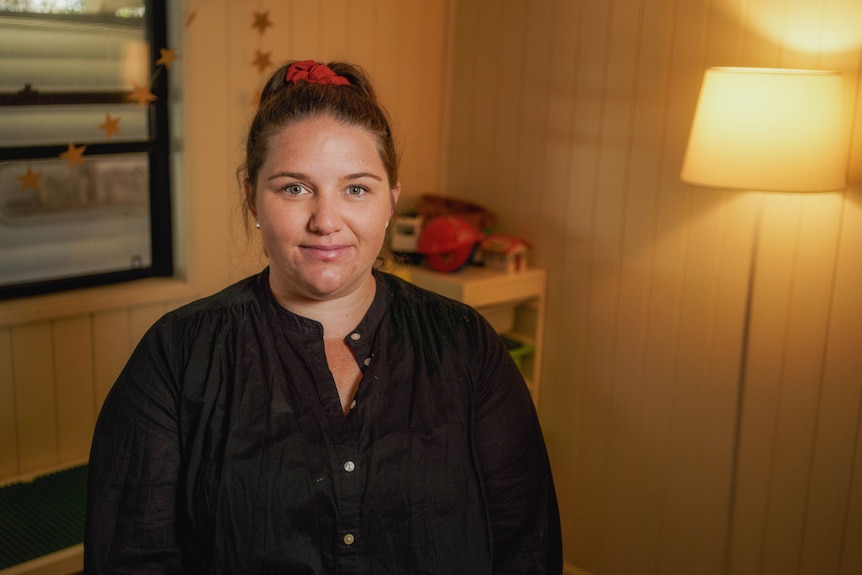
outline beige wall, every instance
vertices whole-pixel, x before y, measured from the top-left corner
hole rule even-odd
[[[534,262],[550,271],[541,410],[560,493],[568,564],[593,574],[862,573],[862,420],[862,132],[859,128],[862,3],[857,0],[716,0],[456,1],[447,191],[494,207],[505,229],[534,241]],[[712,65],[807,67],[841,70],[846,76],[848,127],[854,126],[849,186],[844,192],[814,195],[744,193],[697,188],[680,183],[678,175],[703,69]],[[748,370],[741,398],[738,387],[743,324],[757,205],[763,199],[763,220],[754,282]],[[740,423],[738,451],[734,450],[735,424]]]
[[[97,408],[136,340],[157,316],[181,302],[213,291],[261,266],[256,245],[247,245],[240,225],[234,173],[260,75],[251,65],[255,50],[272,51],[273,62],[286,58],[349,59],[365,65],[376,80],[403,139],[405,193],[441,192],[483,203],[497,212],[502,230],[523,235],[534,243],[533,261],[550,271],[541,412],[558,484],[569,573],[705,574],[726,573],[858,573],[862,565],[862,352],[862,133],[859,123],[862,5],[856,0],[325,0],[264,1],[186,0],[177,21],[195,15],[188,26],[176,31],[182,58],[174,68],[174,97],[184,104],[176,117],[183,280],[157,281],[0,303],[0,481],[85,458]],[[702,72],[709,65],[806,67],[842,70],[847,80],[847,107],[852,134],[849,185],[844,192],[804,196],[706,190],[682,184],[677,178]],[[762,200],[763,216],[754,277],[748,366],[744,389],[738,387],[746,299],[757,209]],[[251,26],[253,10],[268,10],[275,25],[260,36]]]

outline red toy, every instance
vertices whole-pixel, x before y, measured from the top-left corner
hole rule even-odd
[[[436,271],[445,272],[453,272],[459,270],[469,261],[484,236],[479,232],[467,221],[457,216],[441,216],[433,219],[426,224],[422,230],[418,243],[418,252],[424,255],[429,268]]]

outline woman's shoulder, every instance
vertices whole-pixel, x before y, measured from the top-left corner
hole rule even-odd
[[[194,334],[202,331],[221,330],[241,323],[251,315],[260,314],[261,300],[261,287],[265,282],[265,271],[230,285],[215,293],[187,303],[167,312],[151,327],[150,332],[172,339],[178,336]]]
[[[168,312],[167,316],[178,318],[189,316],[204,312],[216,312],[220,310],[225,310],[235,307],[259,303],[259,290],[264,272],[243,279],[212,294],[192,301]]]

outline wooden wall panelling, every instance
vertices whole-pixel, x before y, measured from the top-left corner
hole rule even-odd
[[[833,58],[839,70],[858,70],[858,37],[849,55],[799,54],[785,29],[798,24],[820,29],[824,45],[834,40],[831,16],[844,0],[780,1],[647,2],[620,0],[610,3],[459,2],[454,47],[453,93],[448,182],[453,194],[500,204],[503,225],[528,234],[538,225],[536,258],[550,270],[546,392],[542,410],[560,488],[567,556],[577,558],[577,567],[594,572],[717,573],[723,571],[734,450],[738,371],[758,194],[707,190],[679,183],[678,173],[704,67],[711,65],[769,65],[826,67]],[[824,327],[823,297],[836,300],[834,281],[793,274],[801,284],[772,303],[785,310],[761,309],[755,323],[763,338],[752,345],[766,347],[754,367],[776,381],[760,391],[763,409],[774,409],[770,424],[743,420],[743,453],[754,444],[771,460],[756,473],[744,453],[740,462],[741,498],[757,490],[762,498],[746,513],[755,519],[765,505],[766,515],[747,533],[737,534],[762,564],[789,566],[793,554],[781,553],[788,542],[801,541],[806,556],[824,556],[799,534],[814,517],[829,522],[819,504],[829,499],[813,487],[830,482],[831,471],[820,471],[813,462],[838,456],[823,452],[809,402],[816,395],[821,409],[835,410],[833,385],[808,385],[808,374],[829,358],[830,327]],[[818,270],[836,258],[837,244],[827,242],[783,270]],[[537,79],[510,66],[492,73],[485,70],[494,60],[531,62],[543,52],[552,64]],[[522,183],[538,164],[547,181],[566,183],[528,194]],[[815,229],[812,210],[804,210],[800,226],[781,240],[787,247]],[[801,353],[811,339],[823,344],[822,356]],[[496,113],[513,138],[488,122]],[[560,230],[553,229],[553,211],[565,213]],[[805,485],[803,528],[799,524],[801,486]],[[799,303],[805,292],[820,298],[816,304]],[[795,476],[780,486],[778,468]],[[561,34],[569,27],[576,44],[566,44]],[[530,115],[536,105],[545,108],[538,121]],[[839,364],[858,377],[858,366]],[[545,131],[545,139],[532,137],[535,129]],[[855,391],[841,390],[838,395],[853,398]],[[489,88],[501,95],[488,100]],[[812,462],[805,480],[806,457]],[[633,63],[631,45],[639,46]],[[785,359],[775,362],[775,348]]]
[[[622,560],[628,569],[658,570],[662,517],[661,509],[662,481],[666,463],[658,456],[664,442],[661,420],[665,419],[661,380],[652,376],[654,346],[660,344],[650,323],[657,223],[663,166],[659,152],[665,140],[670,59],[674,25],[675,3],[669,1],[630,7],[640,12],[637,87],[632,113],[631,155],[627,160],[627,193],[621,255],[618,328],[615,341],[616,373],[627,389],[627,439],[634,453],[626,486],[620,486],[629,505],[629,518],[620,524],[621,516],[615,516],[616,526],[627,538],[619,543],[627,549]]]
[[[188,10],[195,8],[195,17],[182,33],[183,50],[181,64],[183,100],[187,105],[183,109],[183,130],[184,220],[180,225],[185,227],[188,276],[194,283],[198,295],[206,295],[225,285],[235,262],[232,252],[232,233],[225,233],[225,228],[232,230],[231,211],[237,204],[231,200],[236,189],[233,172],[236,167],[233,153],[235,144],[230,140],[227,121],[240,79],[229,76],[227,64],[237,51],[228,37],[225,15],[225,0],[208,0],[204,2],[187,2]],[[240,54],[246,62],[250,62],[253,54]]]
[[[545,142],[545,152],[532,185],[543,191],[537,204],[540,211],[538,228],[535,235],[526,236],[534,243],[530,258],[531,264],[548,270],[548,300],[563,301],[567,294],[562,288],[564,273],[562,247],[570,242],[564,222],[568,211],[569,195],[559,191],[567,189],[572,172],[569,160],[574,137],[572,95],[575,88],[577,73],[578,28],[581,21],[580,3],[562,2],[550,25],[550,54],[554,56],[547,83],[548,100],[544,108],[545,117],[539,122],[543,129],[541,136]],[[578,409],[577,404],[570,395],[574,388],[570,380],[559,367],[561,360],[569,351],[567,343],[555,335],[544,339],[543,378],[554,376],[555,382],[547,388],[554,392],[540,396],[540,412],[544,425],[550,429],[557,414],[547,407],[559,401],[571,407],[569,416]],[[572,451],[555,436],[547,435],[549,451],[554,454],[555,464],[562,471],[572,465]],[[559,334],[564,330],[565,324],[562,315],[545,316],[546,334]]]
[[[850,143],[848,173],[851,186],[841,194],[843,199],[840,218],[834,284],[830,306],[816,430],[806,503],[803,546],[799,553],[801,573],[833,572],[847,575],[858,572],[862,562],[862,501],[862,375],[862,355],[859,351],[862,340],[862,273],[862,183],[862,130],[858,129],[862,103],[862,90],[858,89],[859,75],[849,72],[844,75],[849,97],[848,115],[857,128]],[[858,70],[862,55],[862,48],[836,57],[838,62],[827,61],[824,65],[845,70]],[[862,15],[862,6],[846,2],[845,7],[854,6],[856,19]],[[835,11],[833,15],[846,24],[848,14]]]
[[[345,30],[344,39],[347,45],[341,46],[337,55],[344,58],[350,58],[367,69],[374,67],[376,60],[375,56],[377,51],[376,42],[369,40],[387,33],[377,27],[376,10],[372,1],[367,0],[358,2],[348,1],[345,10]]]
[[[797,219],[785,221],[789,234],[795,238],[793,260],[788,283],[791,287],[786,314],[788,319],[787,336],[784,342],[781,384],[773,436],[767,516],[761,572],[790,572],[796,568],[799,560],[798,553],[787,553],[787,549],[802,549],[806,503],[817,423],[817,408],[822,391],[822,373],[832,288],[837,253],[842,201],[841,193],[824,194],[798,195],[799,209]]]
[[[576,90],[572,99],[577,102],[574,112],[574,149],[571,156],[572,178],[566,191],[571,195],[565,224],[569,230],[577,230],[577,235],[564,247],[571,309],[574,313],[567,315],[567,328],[563,338],[571,347],[572,354],[577,360],[572,371],[579,417],[562,440],[570,443],[575,452],[576,479],[571,478],[563,489],[564,514],[577,518],[566,541],[571,553],[580,558],[579,566],[592,571],[600,566],[603,527],[601,491],[605,465],[604,446],[607,430],[605,423],[608,419],[607,382],[598,372],[604,356],[589,357],[598,340],[589,333],[593,320],[593,290],[597,280],[589,263],[594,258],[595,234],[595,218],[597,169],[600,153],[602,110],[604,103],[604,79],[603,66],[608,48],[609,4],[583,2],[581,26],[576,33],[579,39]]]
[[[12,358],[17,430],[17,439],[19,451],[19,473],[27,474],[40,472],[55,466],[58,460],[57,415],[57,401],[54,384],[54,355],[51,323],[45,321],[12,328]]]
[[[716,327],[716,301],[725,294],[718,293],[715,278],[718,274],[722,224],[720,211],[713,210],[713,198],[699,190],[688,191],[689,213],[686,224],[683,266],[684,270],[677,301],[679,317],[677,328],[669,428],[668,463],[662,533],[662,566],[669,573],[719,572],[726,528],[726,507],[716,515],[705,511],[717,511],[711,504],[717,493],[724,494],[728,489],[730,460],[724,459],[712,460],[727,451],[705,452],[703,448],[704,436],[710,432],[704,425],[715,422],[711,416],[723,419],[731,417],[735,409],[735,402],[713,402],[710,374],[711,363],[704,358],[710,358]],[[734,392],[734,380],[714,382],[719,393],[724,389]],[[731,444],[732,434],[728,433],[722,439],[725,444]],[[731,410],[722,414],[715,412],[719,405]]]
[[[478,200],[475,195],[465,196],[465,191],[475,187],[473,178],[478,177],[477,170],[471,170],[470,166],[476,145],[472,119],[474,114],[464,87],[472,86],[472,80],[479,64],[476,57],[477,50],[473,51],[473,41],[478,29],[478,4],[474,2],[457,3],[453,23],[456,28],[452,42],[453,63],[451,71],[452,89],[450,108],[450,120],[451,126],[445,146],[446,163],[447,169],[444,195],[468,197]]]
[[[351,28],[358,27],[357,31],[362,30],[363,34],[368,32],[362,28],[364,22],[360,21],[352,22],[348,19],[351,11],[348,0],[323,0],[319,2],[320,18],[319,36],[322,49],[321,54],[324,61],[343,59],[349,51],[350,41],[354,40],[358,43],[364,43],[360,38],[351,38]],[[369,5],[366,4],[360,12],[364,14],[369,12]]]
[[[741,340],[744,328],[744,317],[754,234],[754,220],[759,198],[752,194],[736,191],[711,190],[697,186],[688,186],[688,192],[692,200],[691,218],[715,217],[720,224],[713,282],[715,286],[712,305],[708,308],[711,326],[709,344],[699,357],[693,357],[688,360],[701,361],[708,367],[699,380],[705,388],[701,432],[696,460],[699,470],[697,485],[699,496],[693,517],[697,533],[694,546],[687,552],[691,558],[696,557],[714,573],[723,572],[728,544],[728,510],[731,505],[739,395],[739,365],[742,355]],[[703,24],[699,66],[691,72],[692,85],[699,92],[704,68],[714,65],[738,65],[740,57],[739,51],[746,6],[735,2],[707,4]],[[693,108],[688,107],[682,116],[690,121],[693,116]],[[695,103],[696,97],[692,91],[689,106]]]
[[[412,195],[424,193],[442,193],[441,170],[443,148],[444,128],[448,122],[448,86],[449,72],[446,68],[451,47],[448,42],[452,22],[453,0],[425,0],[416,8],[405,12],[405,24],[401,32],[403,49],[399,64],[400,76],[414,78],[409,82],[403,82],[399,108],[390,110],[395,114],[395,122],[402,141],[405,159],[402,177],[405,193]]]
[[[775,444],[775,428],[782,382],[782,367],[785,341],[788,331],[788,313],[792,287],[790,280],[794,258],[795,238],[788,231],[788,223],[797,220],[800,207],[799,197],[783,194],[763,194],[763,219],[761,224],[753,291],[748,360],[742,399],[740,438],[735,498],[733,509],[733,535],[730,560],[732,573],[761,573],[763,535],[766,528],[772,455]]]
[[[551,57],[552,40],[548,32],[554,19],[554,4],[543,2],[527,2],[523,53],[521,63],[521,94],[513,117],[499,117],[499,135],[494,139],[498,142],[512,142],[514,155],[511,169],[514,179],[501,181],[499,185],[489,190],[489,200],[501,211],[502,221],[509,222],[509,232],[528,238],[536,238],[541,225],[540,212],[536,209],[542,202],[542,197],[551,192],[539,185],[542,175],[539,169],[547,152],[546,130],[544,124],[548,119],[545,110],[548,104],[548,89],[550,78],[560,72]],[[505,201],[500,201],[499,189],[511,186],[511,182],[515,182]],[[509,138],[508,134],[514,125],[518,138]],[[509,43],[509,38],[504,36],[502,40]],[[500,67],[508,66],[506,62],[501,62]]]
[[[586,376],[584,381],[585,401],[594,403],[596,409],[584,410],[580,435],[585,446],[582,465],[594,461],[589,483],[591,489],[580,496],[590,501],[596,522],[594,532],[598,538],[597,564],[608,570],[623,569],[628,558],[613,550],[629,543],[633,529],[620,528],[619,520],[632,497],[629,472],[635,458],[630,437],[636,390],[624,377],[627,372],[618,361],[621,332],[636,327],[637,318],[623,317],[620,313],[621,270],[624,244],[625,208],[629,195],[625,171],[618,168],[630,161],[633,114],[637,80],[636,67],[640,22],[640,8],[620,9],[619,4],[610,3],[595,8],[601,12],[594,19],[587,16],[587,23],[601,31],[602,38],[595,48],[594,61],[583,61],[582,69],[594,74],[595,109],[591,113],[596,114],[595,137],[596,148],[589,167],[591,178],[589,217],[593,233],[584,262],[590,267],[586,314],[588,336],[585,341]],[[609,61],[618,61],[618,66],[608,67]]]
[[[443,72],[446,53],[445,41],[447,29],[448,3],[442,0],[425,0],[411,3],[397,2],[401,7],[400,20],[395,29],[398,35],[398,45],[396,49],[398,77],[413,79],[407,82],[399,82],[397,95],[384,94],[384,105],[389,109],[397,139],[403,155],[401,173],[403,193],[410,195],[433,192],[440,193],[439,170],[440,140],[442,136],[444,87]],[[390,109],[396,101],[398,105],[395,110]],[[405,136],[410,135],[409,143],[405,142]]]
[[[703,205],[678,181],[679,153],[688,129],[688,118],[679,111],[692,109],[698,91],[701,53],[695,48],[704,28],[705,8],[697,3],[676,2],[667,13],[669,45],[664,45],[668,65],[664,76],[666,95],[656,180],[655,206],[649,216],[656,232],[651,244],[650,283],[647,288],[648,301],[646,359],[643,365],[643,401],[640,427],[648,441],[643,444],[644,473],[639,479],[637,509],[638,517],[650,517],[641,526],[646,540],[641,548],[645,555],[631,558],[637,565],[663,573],[716,572],[717,566],[707,564],[710,555],[693,558],[697,494],[692,488],[698,484],[697,462],[691,458],[692,442],[698,441],[701,430],[692,416],[702,411],[700,381],[688,379],[693,359],[686,354],[703,352],[702,341],[689,341],[693,322],[701,321],[704,329],[710,330],[709,295],[695,278],[711,272],[714,254],[701,261],[691,258],[692,250],[698,250],[689,219],[694,213],[694,206]],[[695,261],[693,270],[686,266]]]
[[[325,24],[321,19],[321,2],[308,2],[300,0],[289,0],[287,25],[289,53],[284,55],[283,48],[277,47],[275,51],[276,55],[281,54],[280,59],[324,59],[325,48],[322,42],[324,38],[322,28]],[[277,10],[276,3],[270,2],[266,7],[271,10]],[[284,16],[283,10],[280,14],[280,18]]]
[[[506,221],[506,214],[517,208],[509,190],[522,185],[518,178],[519,151],[529,144],[525,141],[529,136],[523,129],[520,111],[528,87],[526,41],[512,42],[509,34],[516,30],[518,34],[527,35],[526,23],[534,6],[518,1],[499,3],[481,3],[474,27],[475,37],[471,48],[469,72],[472,87],[466,100],[472,142],[465,138],[455,144],[463,150],[469,178],[462,183],[461,189],[451,191],[462,197],[466,197],[492,211],[498,220]],[[468,55],[458,51],[454,63],[455,67]],[[491,88],[505,85],[505,89]]]
[[[739,15],[742,30],[741,41],[739,45],[740,57],[739,62],[734,65],[745,66],[783,66],[787,63],[781,61],[782,56],[786,54],[779,38],[763,33],[762,23],[766,20],[772,20],[771,27],[779,27],[778,22],[786,22],[785,17],[788,2],[784,0],[750,0],[741,9]],[[813,0],[804,0],[810,2]]]
[[[862,471],[858,462],[862,461],[862,426],[857,425],[855,441],[855,452],[852,460],[851,479],[845,507],[841,510],[839,498],[834,502],[839,504],[826,506],[828,523],[837,523],[833,518],[840,517],[841,511],[844,515],[843,528],[843,536],[840,541],[839,575],[852,575],[857,573],[862,560],[862,517],[853,511],[862,508]],[[822,565],[832,563],[836,555],[834,545],[829,542],[818,547],[815,552],[803,553],[802,564],[806,573],[815,573]],[[847,470],[845,460],[828,469],[839,478],[843,478],[839,473]],[[821,502],[821,498],[811,498],[812,508]],[[828,561],[819,561],[818,553],[823,554]],[[819,532],[815,538],[822,540],[823,532]],[[846,434],[842,434],[841,440],[846,439]],[[817,494],[823,496],[825,489]],[[858,414],[857,420],[862,418],[862,414]],[[859,384],[858,377],[854,383]],[[808,525],[815,528],[810,521]]]
[[[640,55],[647,49],[641,42],[644,6],[640,2],[626,7],[612,2],[608,7],[608,40],[603,65],[605,71],[601,125],[601,148],[597,166],[595,213],[595,239],[591,259],[593,283],[590,289],[590,346],[589,357],[602,358],[601,377],[592,384],[606,388],[607,418],[600,424],[607,428],[604,445],[597,445],[595,450],[604,452],[604,468],[596,479],[602,487],[601,504],[601,569],[611,572],[623,572],[632,558],[618,552],[619,548],[629,548],[640,529],[639,525],[628,520],[634,499],[635,482],[639,445],[635,438],[640,391],[637,334],[642,332],[643,314],[628,315],[621,296],[631,294],[631,288],[643,293],[644,285],[623,285],[626,257],[629,202],[643,190],[631,183],[628,171],[619,166],[630,166],[633,155],[639,84],[643,76],[639,68]]]
[[[5,478],[13,477],[19,473],[18,457],[19,459],[17,428],[16,401],[13,368],[12,337],[11,329],[5,328],[0,328],[0,485]]]
[[[500,3],[481,3],[471,51],[475,52],[472,63],[469,98],[469,123],[473,138],[472,142],[465,140],[459,143],[468,155],[469,177],[467,189],[459,190],[459,195],[486,207],[495,214],[497,224],[507,221],[509,214],[517,210],[518,200],[511,191],[523,185],[520,171],[521,155],[529,146],[538,144],[528,130],[522,112],[527,100],[531,78],[528,69],[531,64],[543,69],[544,62],[529,62],[527,36],[532,37],[530,22],[536,20],[539,11],[537,3],[516,1]],[[520,34],[522,41],[511,41],[511,33]],[[532,196],[536,192],[528,188],[522,192]],[[455,54],[458,62],[464,53],[460,52]]]
[[[89,315],[54,320],[53,324],[54,376],[57,411],[58,462],[62,465],[85,461],[88,457],[96,415],[91,320]]]
[[[233,0],[227,4],[222,15],[221,27],[224,31],[228,51],[225,55],[222,67],[227,78],[227,99],[223,104],[227,107],[219,111],[224,131],[224,140],[220,142],[225,162],[223,181],[223,200],[220,204],[229,230],[226,247],[230,256],[227,283],[232,283],[261,270],[267,263],[257,234],[253,228],[249,232],[243,207],[243,191],[236,177],[236,171],[245,159],[245,147],[248,128],[255,111],[261,90],[269,76],[287,59],[305,59],[311,57],[306,52],[316,45],[316,39],[308,38],[314,43],[307,45],[299,55],[292,50],[293,46],[315,31],[313,27],[318,20],[316,3],[310,2],[298,3],[306,7],[307,13],[296,13],[296,2],[276,2],[252,4]],[[271,25],[262,33],[252,26],[256,13],[267,12]],[[258,52],[269,57],[271,66],[261,71],[254,63]],[[310,33],[303,25],[310,27]]]
[[[833,228],[814,233],[828,237],[833,233],[839,234],[834,243],[834,267],[829,274],[820,273],[818,280],[831,282],[818,384],[816,415],[810,448],[810,466],[805,472],[805,497],[799,504],[804,506],[801,541],[798,557],[799,573],[811,574],[828,572],[846,574],[858,572],[862,563],[862,498],[862,399],[862,355],[859,350],[862,338],[862,250],[862,132],[859,128],[862,93],[859,89],[859,67],[862,62],[862,44],[857,27],[851,34],[847,24],[862,19],[862,4],[851,1],[831,1],[821,8],[823,22],[820,41],[827,42],[849,37],[857,39],[854,50],[825,51],[818,55],[817,67],[844,71],[846,100],[845,109],[850,126],[857,126],[849,142],[848,189],[841,192],[834,223],[822,223]],[[818,238],[804,238],[807,245],[820,246]],[[818,204],[824,203],[817,194],[810,199]]]
[[[752,253],[752,243],[756,207],[759,200],[755,195],[715,190],[698,189],[692,191],[710,199],[711,210],[719,220],[720,227],[713,281],[715,287],[709,311],[711,327],[709,345],[702,350],[702,355],[688,361],[701,361],[705,367],[701,383],[705,388],[703,408],[699,415],[702,419],[697,458],[699,496],[694,518],[697,535],[692,556],[701,556],[702,565],[708,565],[711,572],[723,572],[728,541],[729,514],[734,467],[736,429],[739,401],[739,367],[742,355],[741,341],[744,330],[746,298]]]
[[[647,570],[657,564],[661,518],[655,498],[647,499],[648,494],[659,493],[659,478],[663,465],[654,456],[661,441],[657,434],[637,432],[644,426],[643,404],[652,396],[644,372],[649,334],[650,268],[654,255],[651,247],[654,240],[658,174],[660,166],[657,154],[644,154],[645,150],[659,146],[662,140],[667,74],[668,41],[673,20],[671,2],[658,4],[635,3],[629,6],[615,5],[614,12],[630,12],[631,22],[622,27],[632,33],[636,60],[632,61],[632,55],[624,56],[621,69],[631,66],[630,94],[624,100],[629,108],[619,110],[629,124],[623,140],[626,153],[620,159],[627,168],[620,171],[623,186],[619,201],[622,221],[617,231],[619,252],[615,322],[613,372],[616,408],[611,431],[613,450],[619,454],[612,456],[608,503],[611,508],[604,515],[604,550],[602,565],[612,565],[621,572],[635,568]],[[613,547],[628,549],[626,553],[615,553]],[[611,95],[608,99],[619,100],[620,96]]]
[[[401,102],[401,84],[405,82],[407,78],[413,76],[415,72],[409,76],[401,76],[398,63],[401,56],[400,51],[405,47],[400,43],[406,30],[398,30],[404,24],[403,13],[416,9],[422,2],[405,3],[398,0],[378,0],[372,10],[374,17],[374,23],[377,33],[371,40],[374,47],[373,73],[375,82],[382,97],[390,100],[394,106],[393,113],[398,114],[402,106],[411,106],[409,102]],[[420,30],[411,30],[415,34],[419,34]],[[438,30],[433,34],[439,34]]]
[[[132,349],[129,313],[126,309],[96,314],[92,318],[92,335],[95,411],[98,413],[110,389],[127,361]]]

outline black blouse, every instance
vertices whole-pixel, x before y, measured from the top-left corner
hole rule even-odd
[[[475,310],[377,271],[377,296],[363,320],[347,338],[363,373],[354,404],[346,417],[325,359],[322,325],[284,310],[270,294],[266,271],[166,315],[147,332],[110,392],[100,414],[91,451],[85,545],[85,573],[338,574],[431,574],[562,573],[559,517],[547,455],[530,395],[518,370],[497,334]]]

